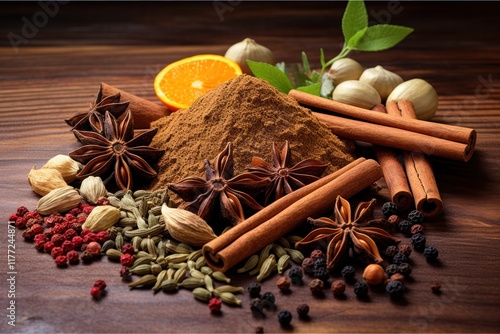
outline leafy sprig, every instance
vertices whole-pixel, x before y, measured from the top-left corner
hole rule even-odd
[[[344,38],[344,42],[343,47],[339,54],[326,62],[323,49],[320,49],[320,56],[321,72],[312,71],[306,53],[302,52],[302,63],[298,65],[287,67],[284,62],[279,63],[275,66],[264,63],[247,60],[247,62],[254,75],[259,78],[266,80],[283,93],[287,93],[295,87],[296,89],[320,96],[329,96],[333,90],[333,83],[327,77],[322,74],[337,60],[345,57],[352,51],[374,52],[386,50],[392,48],[406,38],[414,29],[398,25],[382,24],[368,26],[368,16],[364,1],[349,0],[342,19],[342,30]]]

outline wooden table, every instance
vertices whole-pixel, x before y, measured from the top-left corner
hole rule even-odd
[[[153,294],[148,291],[130,291],[118,276],[119,266],[104,259],[89,266],[79,265],[63,270],[57,269],[49,255],[37,253],[32,244],[24,242],[19,230],[15,236],[15,285],[7,284],[7,224],[1,230],[1,332],[252,332],[259,325],[267,332],[495,332],[500,329],[498,313],[500,304],[500,221],[498,211],[500,199],[500,109],[500,73],[498,33],[499,3],[447,3],[368,2],[369,14],[380,22],[412,26],[416,31],[394,50],[377,53],[353,53],[352,57],[368,67],[382,65],[407,79],[419,77],[433,83],[441,98],[438,112],[432,121],[476,128],[478,133],[477,151],[468,163],[430,158],[446,209],[438,220],[425,222],[428,241],[440,249],[439,265],[429,265],[420,254],[413,255],[414,273],[404,302],[392,302],[385,293],[373,292],[368,302],[358,301],[349,285],[346,300],[336,300],[329,292],[324,299],[313,298],[307,287],[294,288],[291,295],[277,297],[278,308],[293,310],[293,328],[280,328],[274,312],[266,319],[251,317],[248,293],[242,294],[243,308],[224,306],[222,316],[212,316],[205,305],[194,300],[190,292],[182,291],[174,295]],[[33,210],[38,198],[25,180],[30,168],[39,167],[56,154],[65,154],[79,146],[63,119],[87,108],[102,81],[156,102],[151,83],[157,72],[172,61],[198,53],[224,53],[229,45],[249,36],[272,48],[277,59],[292,63],[300,61],[300,51],[306,51],[314,65],[319,65],[319,48],[323,47],[328,57],[334,56],[341,48],[340,20],[345,4],[337,2],[301,3],[257,3],[219,1],[194,3],[68,3],[43,9],[40,4],[2,3],[0,53],[0,214],[4,220],[22,204]],[[94,279],[106,279],[109,293],[101,302],[94,302],[88,294]],[[298,320],[294,308],[304,300],[311,305],[311,321]],[[8,326],[9,304],[15,300],[16,327]],[[434,281],[443,284],[443,295],[433,295],[429,287]],[[276,292],[275,278],[264,283],[263,290]],[[235,283],[245,286],[253,279],[235,275]],[[17,50],[10,42],[17,34]],[[28,23],[36,24],[35,30],[29,30]],[[11,288],[15,290],[15,296],[7,296]]]

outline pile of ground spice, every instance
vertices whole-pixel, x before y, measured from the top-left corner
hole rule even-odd
[[[222,151],[228,142],[232,142],[234,161],[235,175],[243,171],[250,164],[252,156],[258,156],[272,164],[271,157],[272,145],[275,141],[280,149],[288,139],[292,154],[291,163],[296,163],[304,159],[313,158],[329,165],[325,173],[330,173],[344,166],[354,159],[351,154],[353,147],[352,143],[341,141],[314,117],[309,109],[302,107],[292,98],[280,92],[265,81],[244,74],[220,85],[194,102],[189,108],[173,113],[152,123],[151,127],[157,127],[158,131],[150,146],[165,150],[165,153],[158,163],[158,178],[151,184],[150,189],[165,188],[169,182],[178,182],[188,176],[205,176],[203,162],[206,158],[212,163],[217,154]]]

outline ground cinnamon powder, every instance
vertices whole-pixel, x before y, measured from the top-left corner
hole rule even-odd
[[[271,150],[273,141],[281,148],[285,140],[289,141],[292,154],[291,162],[295,163],[308,158],[316,159],[329,165],[325,173],[330,173],[344,166],[354,159],[351,154],[353,147],[352,143],[341,141],[316,119],[308,109],[300,106],[294,99],[280,92],[265,81],[244,74],[220,85],[193,103],[189,108],[175,112],[152,123],[151,127],[157,127],[158,131],[150,146],[165,150],[165,153],[158,163],[158,178],[151,184],[151,189],[165,188],[169,182],[178,182],[185,177],[194,175],[204,177],[203,160],[207,159],[212,163],[215,157],[230,141],[233,145],[235,174],[242,172],[251,161],[252,156],[258,156],[271,163]]]

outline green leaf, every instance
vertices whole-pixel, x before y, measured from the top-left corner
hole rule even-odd
[[[286,74],[286,66],[285,62],[282,61],[282,62],[277,63],[275,66],[279,69]]]
[[[369,27],[363,35],[356,41],[355,45],[349,47],[355,50],[362,51],[382,51],[391,48],[400,42],[410,34],[414,30],[408,27],[384,24]]]
[[[266,63],[260,62],[255,62],[247,59],[247,64],[248,64],[253,74],[257,77],[265,80],[280,91],[287,94],[293,87],[292,83],[284,72],[278,68],[272,65]]]
[[[313,95],[320,96],[321,86],[322,85],[321,82],[319,82],[311,85],[298,87],[297,90],[308,93]]]
[[[359,41],[365,34],[368,29],[368,27],[366,27],[360,30],[351,37],[347,42],[347,47],[350,49],[356,49],[357,45]]]
[[[364,1],[360,1],[350,0],[347,5],[342,19],[342,29],[345,41],[349,41],[357,32],[367,27],[368,25],[368,18],[367,11],[365,6]]]
[[[308,58],[305,52],[302,52],[302,62],[305,74],[310,72],[310,64],[308,60]]]

